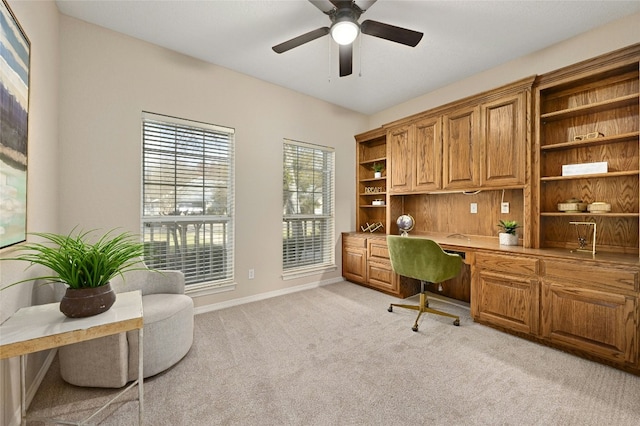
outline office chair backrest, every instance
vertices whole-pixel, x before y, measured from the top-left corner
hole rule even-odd
[[[462,265],[462,258],[458,255],[444,252],[440,246],[435,242],[426,238],[412,237],[405,237],[393,235],[387,235],[387,242],[393,271],[400,275],[424,281],[435,283],[440,283],[458,275]]]

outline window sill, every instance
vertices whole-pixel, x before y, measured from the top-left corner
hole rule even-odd
[[[236,286],[236,282],[228,282],[230,283],[219,284],[207,283],[193,284],[185,287],[185,294],[191,297],[198,297],[208,295],[221,293],[235,290]]]
[[[336,270],[337,268],[335,264],[330,265],[326,265],[304,268],[295,269],[288,271],[284,271],[282,275],[282,280],[288,280],[300,278],[315,275],[322,273],[331,272]]]

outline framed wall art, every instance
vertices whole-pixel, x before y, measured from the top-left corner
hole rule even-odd
[[[29,81],[30,71],[30,43],[6,1],[2,0],[0,7],[0,71],[0,249],[26,240],[27,198],[27,172]]]

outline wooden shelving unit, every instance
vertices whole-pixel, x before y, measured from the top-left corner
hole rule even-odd
[[[576,246],[575,235],[569,222],[576,220],[595,222],[597,226],[597,250],[639,255],[640,181],[639,51],[634,47],[578,64],[540,77],[535,92],[535,107],[536,111],[534,161],[537,166],[533,186],[536,197],[534,217],[538,229],[534,244],[535,248],[571,248]],[[611,204],[611,212],[595,214],[589,212],[565,213],[557,211],[557,204],[575,197],[585,203],[606,202]],[[562,176],[562,165],[607,162],[608,173]]]
[[[386,174],[387,158],[386,130],[380,128],[356,136],[357,150],[357,159],[356,184],[357,198],[356,202],[357,210],[356,217],[357,231],[361,231],[369,225],[380,223],[384,225],[373,232],[385,234],[387,227],[387,178]],[[385,167],[381,178],[375,178],[372,167],[376,163],[382,163]],[[382,201],[384,205],[374,205],[374,201]]]

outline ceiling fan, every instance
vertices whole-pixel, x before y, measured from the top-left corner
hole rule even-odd
[[[352,74],[352,44],[360,32],[369,35],[409,46],[415,47],[423,37],[423,33],[371,20],[366,20],[359,24],[357,19],[378,0],[308,0],[315,6],[329,17],[331,21],[331,26],[319,28],[272,47],[275,52],[280,54],[328,34],[339,44],[339,73],[340,77]]]

